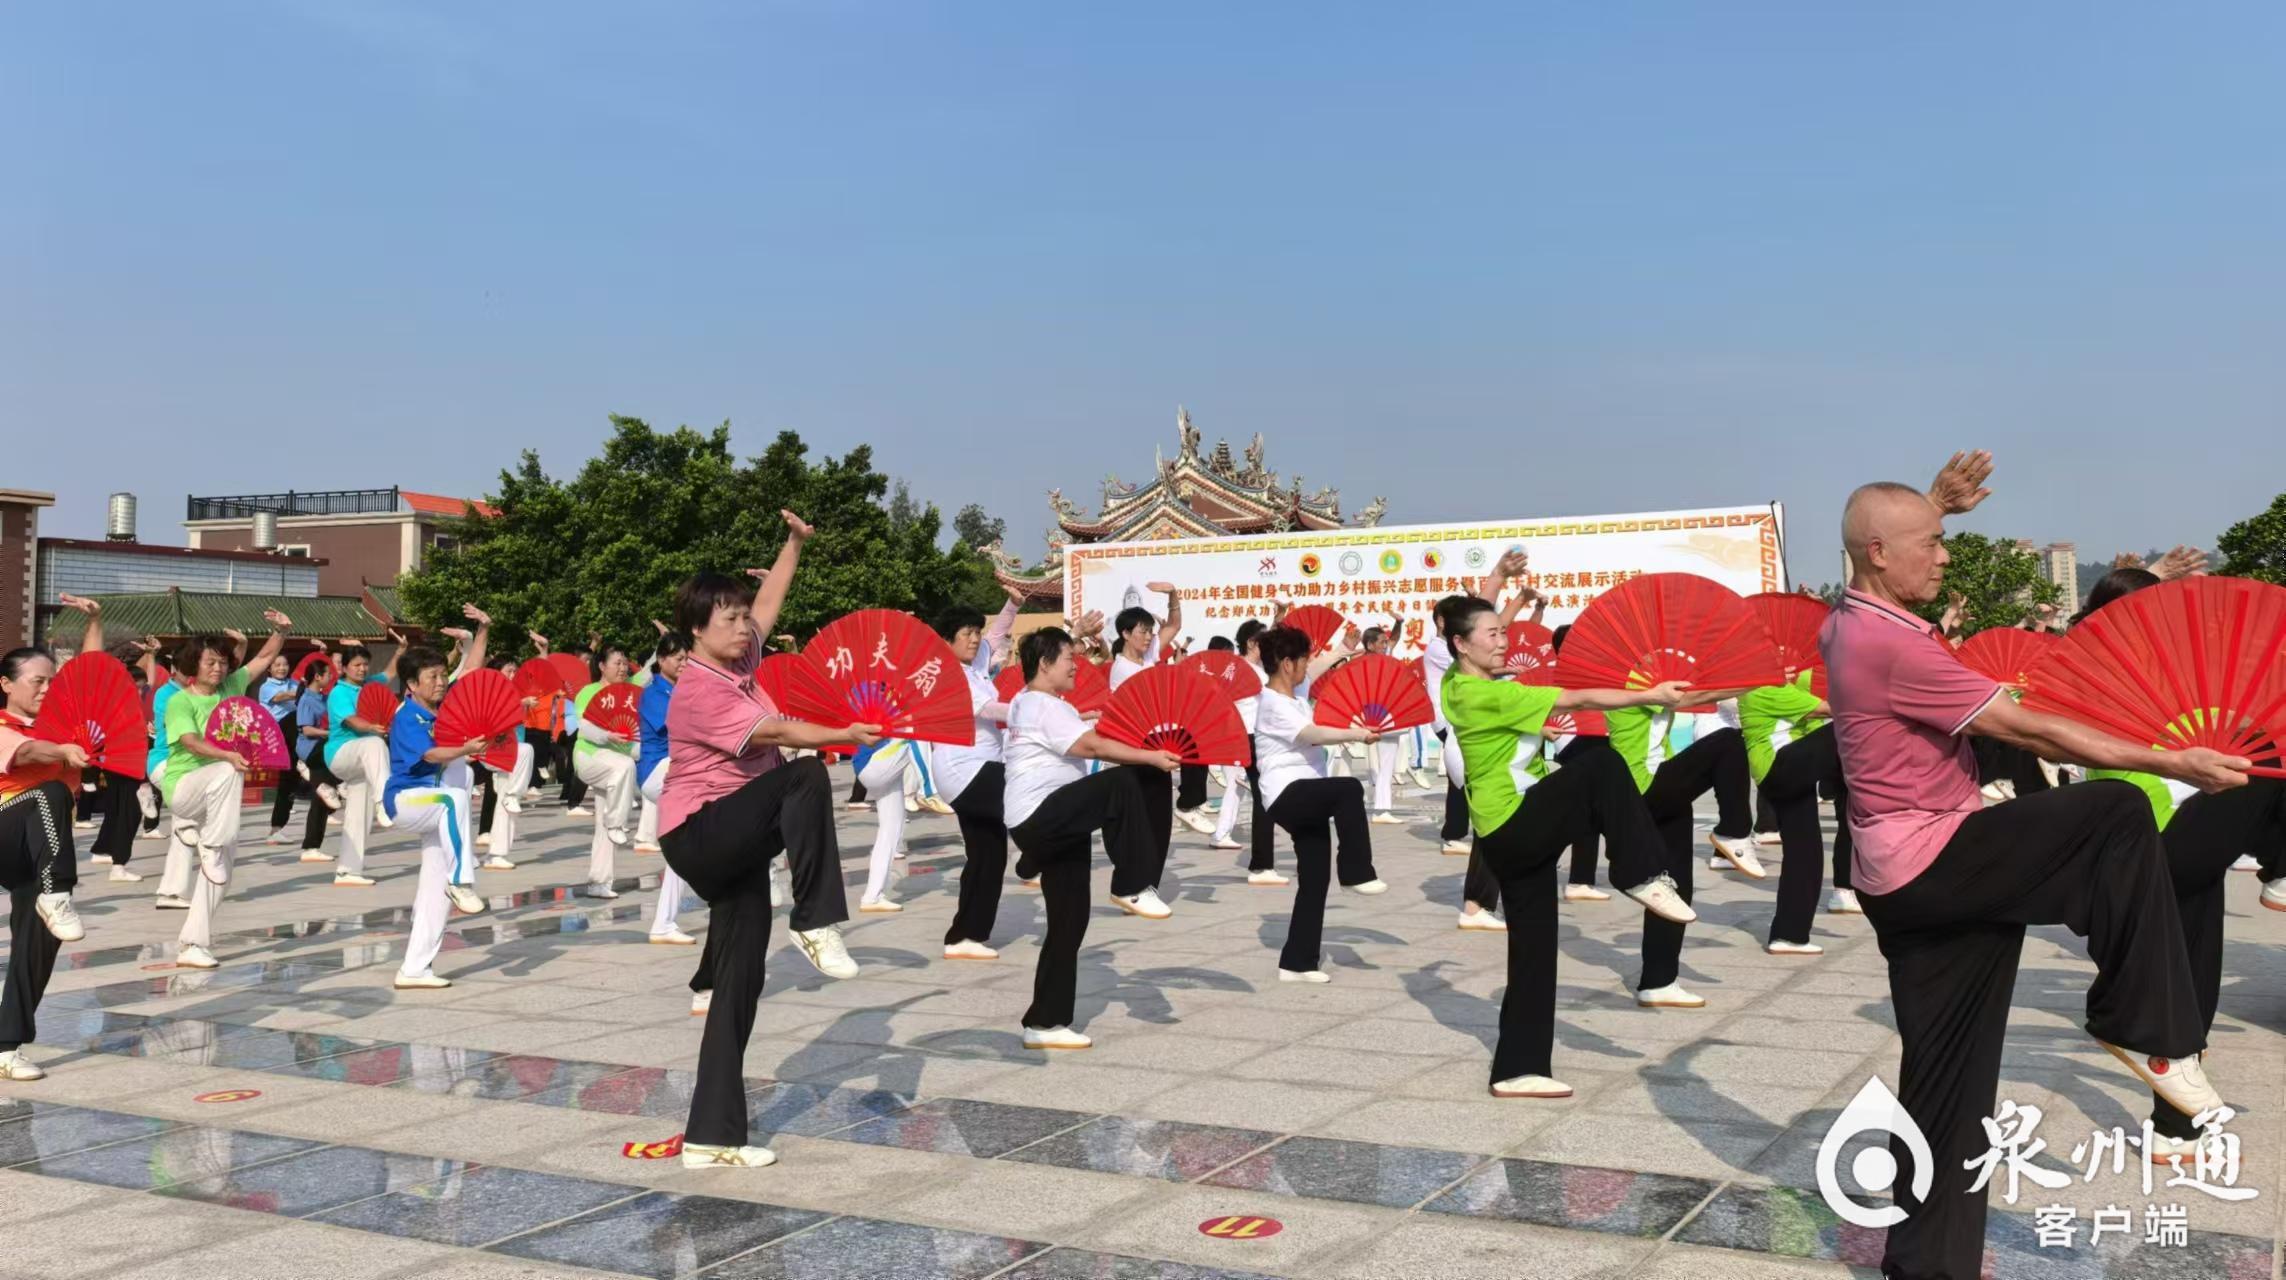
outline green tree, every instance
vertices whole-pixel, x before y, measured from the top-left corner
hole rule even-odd
[[[730,452],[729,429],[657,431],[636,419],[615,416],[603,451],[566,482],[548,476],[535,452],[525,451],[515,472],[503,472],[493,518],[462,519],[450,531],[460,540],[399,584],[414,620],[433,626],[457,615],[461,601],[476,600],[492,611],[504,638],[518,640],[531,628],[566,646],[592,631],[638,652],[649,649],[652,619],[668,620],[676,584],[700,569],[734,573],[769,564],[785,537],[779,509],[794,509],[817,527],[778,626],[804,638],[827,622],[860,608],[892,607],[928,615],[957,600],[972,601],[978,579],[991,583],[989,567],[968,547],[937,548],[941,519],[934,506],[908,503],[900,523],[882,503],[890,482],[874,470],[868,445],[814,463],[796,432],[783,432],[757,457],[742,463]]]
[[[1944,596],[1919,610],[1931,622],[1938,621],[1953,594],[1966,597],[1963,633],[2016,625],[2038,604],[2063,605],[2061,588],[2044,575],[2038,554],[2016,551],[2013,542],[1965,532],[1948,535],[1944,541],[1951,560],[1944,570]]]
[[[2233,525],[2216,540],[2221,562],[2216,569],[2219,574],[2253,578],[2273,583],[2286,584],[2286,494],[2280,494],[2265,511]]]
[[[1003,518],[988,516],[981,504],[970,503],[963,506],[954,517],[953,526],[956,536],[970,547],[979,549],[1004,540],[1006,533],[1006,522]]]

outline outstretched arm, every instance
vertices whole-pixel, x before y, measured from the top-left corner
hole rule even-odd
[[[1996,696],[1967,724],[1965,732],[1990,737],[2027,749],[2043,759],[2103,769],[2131,770],[2173,778],[2210,793],[2245,785],[2251,761],[2200,747],[2176,751],[2155,750],[2087,727],[2066,718],[2027,709],[2007,696]]]
[[[251,680],[256,673],[266,669],[272,659],[282,652],[287,634],[291,632],[292,622],[285,614],[274,609],[264,610],[264,617],[274,628],[254,657],[243,669]]]
[[[84,653],[102,652],[104,645],[104,633],[101,621],[101,604],[92,598],[59,592],[58,603],[66,607],[75,608],[82,612],[86,619],[79,652]]]
[[[798,566],[802,545],[814,532],[813,527],[791,511],[782,509],[780,513],[788,529],[788,536],[771,568],[765,572],[751,569],[747,572],[760,580],[755,601],[749,615],[749,624],[754,632],[756,644],[765,644],[774,628]]]

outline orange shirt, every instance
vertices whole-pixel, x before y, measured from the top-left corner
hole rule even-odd
[[[61,781],[75,790],[79,783],[79,771],[59,763],[19,764],[16,758],[24,745],[33,740],[24,732],[30,724],[5,710],[0,710],[0,801],[51,781]]]

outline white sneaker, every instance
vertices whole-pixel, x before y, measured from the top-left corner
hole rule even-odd
[[[831,924],[816,929],[792,931],[792,937],[802,955],[824,975],[839,979],[855,978],[859,971],[858,966],[849,955],[839,929]]]
[[[770,1166],[776,1162],[776,1156],[769,1148],[757,1146],[714,1146],[684,1143],[680,1158],[683,1168],[754,1168]]]
[[[661,853],[661,848],[656,842],[646,841],[638,841],[632,846],[635,853],[640,854],[654,855]]]
[[[1641,1007],[1693,1009],[1704,1008],[1706,1000],[1674,983],[1660,988],[1638,991],[1635,1002]]]
[[[1371,880],[1352,885],[1341,886],[1347,891],[1369,896],[1385,893],[1389,886],[1382,879],[1376,878]]]
[[[1413,769],[1408,770],[1416,788],[1425,791],[1433,791],[1438,789],[1438,781],[1431,771],[1424,769]]]
[[[377,795],[374,805],[373,814],[373,823],[375,827],[385,829],[394,827],[393,819],[388,812],[381,796]]]
[[[1758,831],[1753,834],[1752,839],[1754,844],[1763,847],[1774,847],[1782,845],[1783,838],[1781,833],[1770,831]]]
[[[135,837],[139,840],[158,840],[164,838],[165,833],[156,827],[148,829],[139,829]]]
[[[2239,872],[2260,872],[2260,859],[2251,854],[2242,854],[2235,860],[2230,869]]]
[[[1224,837],[1210,841],[1209,848],[1215,850],[1234,851],[1243,849],[1247,846],[1232,838]]]
[[[1174,811],[1177,819],[1196,833],[1211,835],[1214,830],[1214,824],[1210,816],[1198,809],[1178,809]]]
[[[145,878],[126,867],[115,863],[110,867],[108,879],[113,882],[139,882]]]
[[[1559,1099],[1573,1096],[1574,1088],[1565,1083],[1548,1076],[1529,1074],[1495,1082],[1490,1087],[1490,1093],[1495,1098],[1518,1099]]]
[[[614,844],[624,846],[628,844],[630,837],[628,831],[622,827],[607,828],[606,833],[607,839]]]
[[[0,1051],[0,1080],[19,1082],[30,1082],[45,1079],[46,1072],[26,1058],[20,1050]]]
[[[195,944],[184,944],[179,949],[176,962],[177,967],[207,970],[219,968],[219,962],[207,949]]]
[[[169,910],[189,910],[190,904],[186,899],[173,895],[161,894],[156,897],[154,904],[156,909]]]
[[[1837,888],[1830,891],[1825,904],[1827,912],[1836,914],[1863,915],[1863,909],[1854,890]]]
[[[2223,1105],[2223,1099],[2205,1075],[2202,1064],[2196,1056],[2179,1059],[2170,1059],[2138,1054],[2119,1046],[2098,1040],[2098,1044],[2118,1058],[2164,1101],[2186,1116],[2196,1116]]]
[[[1717,852],[1708,858],[1707,865],[1708,870],[1720,872],[1730,872],[1733,868],[1733,864],[1726,858]]]
[[[393,988],[398,989],[443,989],[453,985],[450,980],[436,975],[431,971],[426,970],[418,974],[407,974],[400,972],[393,981]]]
[[[1249,885],[1274,887],[1289,884],[1289,878],[1273,869],[1248,872],[1247,881]]]
[[[1464,930],[1491,931],[1507,931],[1507,925],[1504,919],[1495,912],[1483,911],[1470,912],[1463,910],[1458,917],[1458,928]]]
[[[593,810],[583,805],[577,805],[566,810],[566,816],[575,817],[593,817]]]
[[[1817,956],[1823,954],[1823,946],[1812,943],[1800,943],[1779,939],[1775,939],[1766,944],[1766,953],[1779,956]]]
[[[492,832],[487,831],[478,835],[474,842],[476,847],[482,849],[489,849],[493,842]]]
[[[1754,852],[1753,843],[1750,839],[1731,837],[1710,833],[1709,840],[1716,851],[1731,862],[1739,872],[1753,879],[1767,878],[1767,872]]]
[[[690,1007],[691,1016],[702,1017],[707,1015],[711,1007],[711,991],[701,991],[693,994]]]
[[[1402,825],[1404,820],[1388,810],[1371,814],[1369,822],[1376,825]]]
[[[72,824],[73,830],[85,830],[95,828],[98,824],[98,820],[91,818],[76,818]]]
[[[340,813],[336,812],[328,815],[326,822],[329,827],[340,827],[342,824],[342,819]]]
[[[343,870],[337,870],[333,882],[336,887],[371,887],[377,882],[372,878]]]
[[[542,798],[542,793],[536,788],[528,788],[520,798],[521,804],[537,804]]]
[[[1608,901],[1613,895],[1590,884],[1577,884],[1567,883],[1563,890],[1563,900],[1569,902],[1594,901]]]
[[[290,838],[283,827],[272,829],[263,842],[267,845],[276,846],[287,844]]]
[[[651,933],[648,938],[648,944],[655,945],[689,946],[696,945],[696,939],[677,927],[662,933]]]
[[[586,897],[605,900],[618,898],[619,894],[609,882],[595,881],[586,884],[580,891],[581,895]]]
[[[469,886],[458,884],[448,884],[445,891],[453,909],[464,915],[480,914],[486,910],[487,905],[484,899]]]
[[[231,871],[229,859],[224,849],[200,845],[197,851],[201,874],[208,881],[217,885],[227,885]]]
[[[298,861],[304,863],[330,863],[336,860],[334,856],[317,849],[305,849],[298,855]]]
[[[43,893],[35,898],[35,911],[52,936],[60,942],[74,942],[85,938],[84,926],[77,914],[70,895],[66,893]]]
[[[939,797],[931,795],[920,798],[921,807],[932,813],[942,816],[954,816],[954,809]]]
[[[2145,1154],[2148,1161],[2155,1165],[2178,1164],[2184,1166],[2195,1165],[2207,1135],[2203,1132],[2191,1138],[2177,1138],[2154,1132],[2150,1134]]]
[[[339,810],[342,805],[342,800],[337,789],[331,784],[320,783],[314,788],[314,792],[321,802],[330,810]]]
[[[1281,967],[1278,971],[1278,981],[1288,983],[1322,984],[1331,982],[1331,976],[1322,970],[1296,971],[1287,970]]]
[[[1472,852],[1472,843],[1466,839],[1443,841],[1441,845],[1441,853],[1447,855],[1466,856]]]
[[[998,959],[999,952],[984,943],[971,940],[964,940],[956,943],[947,944],[944,949],[944,958],[948,960],[987,960]]]
[[[507,858],[495,855],[487,858],[480,865],[480,869],[502,871],[514,869],[516,864]]]
[[[917,814],[920,810],[920,805],[915,796],[907,794],[903,799],[904,807],[907,814]]]
[[[900,913],[903,909],[901,905],[885,898],[869,900],[861,900],[859,908],[860,913],[880,913],[889,914]]]
[[[1651,880],[1622,892],[1642,905],[1653,914],[1671,922],[1687,924],[1698,919],[1695,910],[1681,898],[1672,879],[1663,873]]]
[[[1172,912],[1152,887],[1147,887],[1135,895],[1124,897],[1115,894],[1111,896],[1111,902],[1127,913],[1154,920],[1170,918]]]
[[[1067,1027],[1041,1029],[1025,1027],[1022,1033],[1023,1047],[1030,1050],[1083,1050],[1092,1046],[1092,1039]]]

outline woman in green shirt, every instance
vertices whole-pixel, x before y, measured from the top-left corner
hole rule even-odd
[[[1682,686],[1670,683],[1639,691],[1609,689],[1575,690],[1520,685],[1505,677],[1506,624],[1490,603],[1472,597],[1444,612],[1443,633],[1455,661],[1442,682],[1442,707],[1465,766],[1466,795],[1479,858],[1500,884],[1509,907],[1507,987],[1490,1075],[1494,1097],[1570,1097],[1571,1087],[1552,1077],[1557,951],[1555,862],[1576,840],[1600,832],[1609,846],[1613,881],[1657,918],[1680,926],[1697,917],[1662,869],[1665,856],[1657,829],[1624,763],[1614,754],[1595,752],[1550,773],[1540,755],[1541,727],[1552,712],[1673,704],[1687,696]]]
[[[203,734],[211,713],[225,698],[245,693],[253,676],[281,651],[292,622],[283,614],[271,609],[264,614],[275,630],[248,665],[232,672],[229,665],[237,649],[229,639],[198,636],[180,648],[176,666],[191,679],[168,703],[162,730],[168,754],[158,782],[169,810],[172,833],[162,894],[170,890],[186,902],[188,914],[179,936],[178,966],[211,970],[219,965],[210,952],[214,916],[231,873],[247,766],[240,757],[207,741]],[[195,849],[197,872],[190,872],[190,851]]]
[[[1765,950],[1774,955],[1816,956],[1823,948],[1809,941],[1825,855],[1819,808],[1821,795],[1836,802],[1842,817],[1835,841],[1832,909],[1846,913],[1857,911],[1848,865],[1854,853],[1847,818],[1847,793],[1826,702],[1808,690],[1806,672],[1798,682],[1749,690],[1738,698],[1740,725],[1749,766],[1761,797],[1772,809],[1783,850],[1780,884]],[[1777,727],[1786,724],[1792,739],[1782,747],[1773,747]]]

